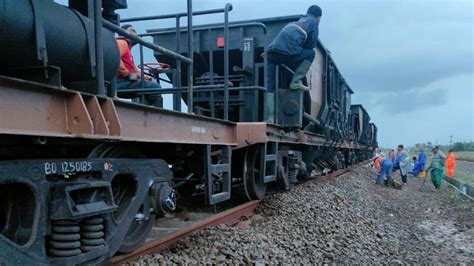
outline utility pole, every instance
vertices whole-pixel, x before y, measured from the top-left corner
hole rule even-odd
[[[452,146],[453,140],[452,142],[453,138],[453,135],[452,134],[448,137],[450,137],[450,147],[452,147]]]

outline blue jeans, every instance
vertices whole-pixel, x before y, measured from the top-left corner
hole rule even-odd
[[[391,178],[393,163],[389,160],[383,160],[381,166],[381,170],[377,177],[376,182],[376,184],[381,184],[383,181],[386,174],[387,176],[387,178]]]
[[[141,80],[134,81],[130,80],[122,79],[117,79],[117,91],[123,90],[140,89],[161,88],[160,84],[156,82],[150,81],[144,81],[143,84],[143,88]],[[161,95],[145,95],[145,100],[146,100],[145,104],[154,105],[158,103],[161,103]],[[137,95],[137,94],[131,94],[131,98],[139,97]]]
[[[315,57],[315,51],[312,49],[304,49],[300,54],[296,55],[288,55],[282,54],[276,51],[267,51],[267,91],[272,92],[276,92],[276,65],[284,64],[293,69],[293,70],[305,60],[312,62]]]

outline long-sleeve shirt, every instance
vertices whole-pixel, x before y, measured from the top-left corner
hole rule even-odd
[[[319,27],[319,23],[315,17],[311,15],[304,15],[297,22],[286,25],[280,32],[277,36],[270,44],[268,47],[268,51],[273,50],[286,55],[296,55],[301,53],[305,49],[312,49],[316,47],[318,40]]]
[[[424,167],[426,163],[426,154],[424,152],[420,152],[418,156],[418,160],[417,160],[415,165],[420,165],[422,169],[423,167],[424,169]]]
[[[396,160],[395,162],[400,164],[400,166],[404,166],[408,164],[409,164],[409,155],[407,151],[406,150],[402,150],[397,153]]]
[[[455,155],[453,152],[449,152],[447,156],[446,165],[447,172],[447,176],[452,177],[454,176],[456,164],[456,160]]]
[[[377,173],[379,173],[381,169],[381,163],[382,159],[380,157],[376,157],[374,160],[374,164],[377,171]]]
[[[402,175],[407,175],[409,171],[409,165],[410,167],[409,161],[410,161],[408,152],[404,149],[397,153],[397,155],[395,163],[397,163],[399,164]]]
[[[117,39],[117,44],[119,48],[120,54],[120,66],[118,74],[118,78],[121,79],[125,78],[128,74],[133,73],[139,73],[139,71],[134,62],[134,60],[129,43],[124,39]]]
[[[451,153],[448,153],[446,164],[448,168],[454,168],[456,165],[456,161],[455,154],[453,152],[449,152]]]
[[[439,151],[437,151],[436,154],[434,154],[431,160],[430,168],[437,169],[441,169],[442,171],[446,158],[446,157],[443,152]]]

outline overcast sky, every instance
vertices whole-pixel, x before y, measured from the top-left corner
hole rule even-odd
[[[453,141],[469,141],[474,139],[474,76],[473,17],[474,9],[472,0],[385,0],[335,0],[320,1],[298,0],[275,1],[263,0],[231,0],[234,8],[230,16],[231,21],[299,14],[305,13],[308,5],[319,4],[324,12],[320,25],[320,39],[331,52],[332,56],[346,80],[354,91],[353,103],[362,103],[379,129],[379,144],[385,147],[394,147],[399,144],[412,145],[419,142],[449,143],[449,136],[453,134]],[[124,17],[174,13],[186,11],[186,0],[167,1],[155,0],[129,0],[129,9],[118,12]],[[195,0],[193,4],[194,10],[221,8],[229,1],[211,0]],[[175,21],[140,22],[135,23],[136,28],[142,33],[145,29],[171,26]],[[195,24],[223,21],[221,15],[195,18]]]

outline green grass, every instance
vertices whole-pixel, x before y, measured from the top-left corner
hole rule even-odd
[[[454,178],[467,184],[474,186],[474,175],[472,174],[462,172],[458,171],[455,174]]]
[[[474,160],[474,151],[465,151],[463,152],[455,152],[457,158],[459,159],[463,159]]]

